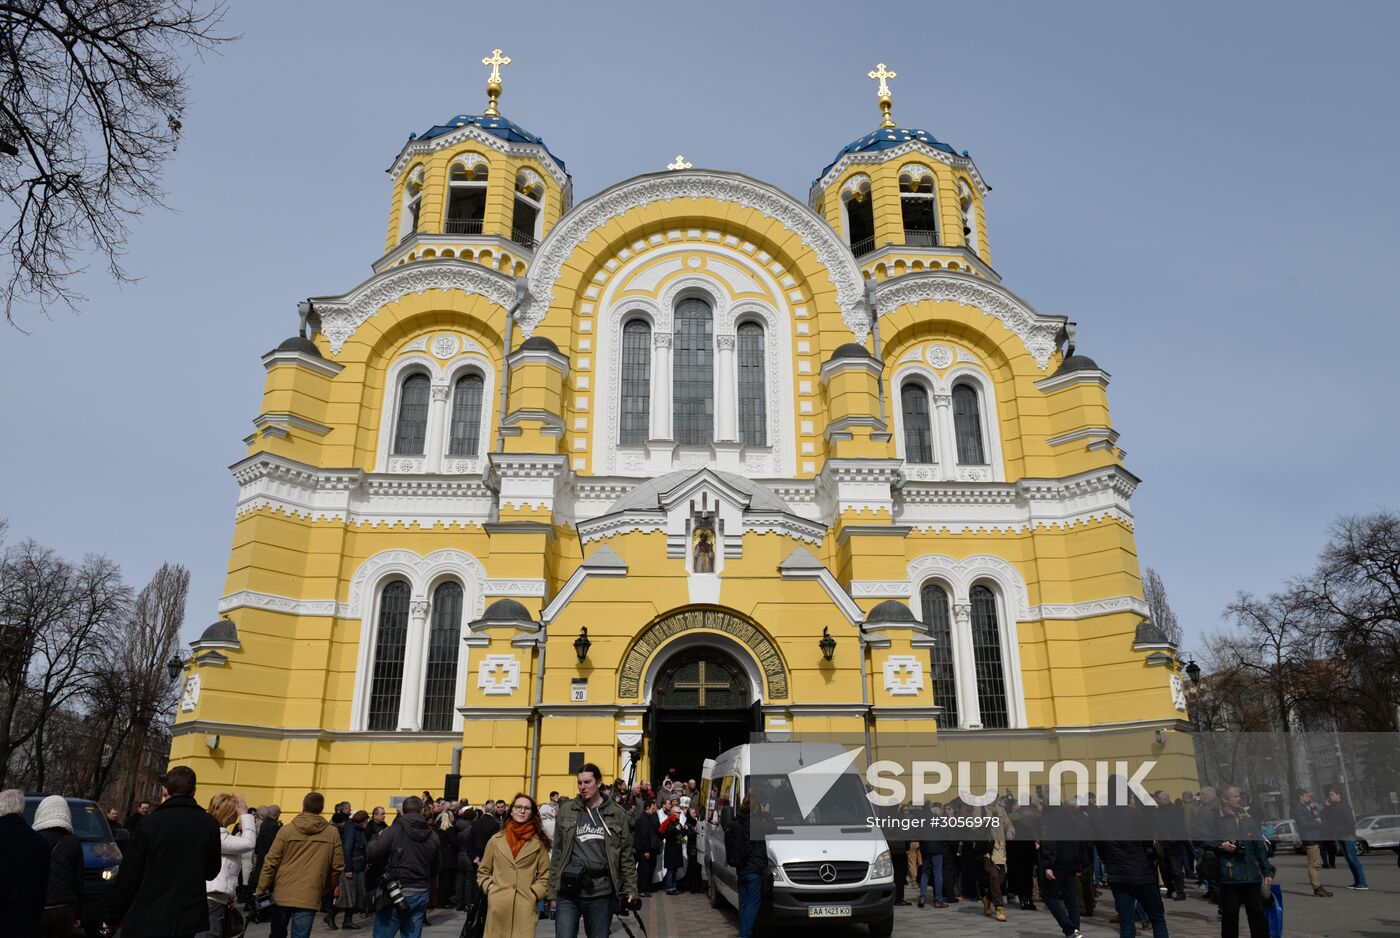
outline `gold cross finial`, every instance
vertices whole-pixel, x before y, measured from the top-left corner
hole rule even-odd
[[[667,165],[667,169],[672,171],[681,170],[692,168],[692,164],[686,161],[682,155],[678,154],[675,161]]]
[[[488,94],[488,106],[484,112],[485,116],[500,116],[497,103],[501,93],[501,79],[500,66],[511,64],[511,59],[503,55],[501,49],[495,48],[491,55],[483,58],[482,64],[491,66],[491,72],[488,78],[487,90]]]
[[[869,79],[878,79],[879,85],[877,92],[878,101],[882,114],[882,120],[880,126],[884,128],[892,128],[896,126],[890,115],[892,100],[891,92],[886,80],[897,77],[896,72],[887,69],[885,63],[877,63],[877,68],[868,73]]]

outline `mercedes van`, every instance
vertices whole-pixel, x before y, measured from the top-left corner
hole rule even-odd
[[[772,897],[762,903],[760,921],[783,923],[810,920],[867,922],[873,938],[891,936],[894,922],[894,883],[890,850],[880,827],[868,821],[874,812],[863,779],[850,751],[837,744],[788,743],[750,743],[727,751],[705,766],[701,794],[705,808],[696,833],[709,902],[716,907],[724,900],[738,907],[738,877],[725,855],[724,832],[746,796],[769,805],[776,830],[766,842],[773,883]]]

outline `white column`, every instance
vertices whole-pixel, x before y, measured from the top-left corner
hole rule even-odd
[[[671,403],[672,391],[672,334],[658,331],[653,334],[652,377],[650,392],[651,416],[651,438],[655,440],[674,440]]]
[[[717,357],[716,432],[716,440],[720,442],[737,442],[737,390],[735,370],[735,351],[736,337],[732,335],[717,335],[716,339]]]
[[[447,441],[446,437],[448,420],[447,407],[450,388],[447,384],[434,384],[431,389],[431,399],[428,419],[425,451],[426,455],[425,471],[432,472],[441,471]]]
[[[423,687],[423,670],[429,603],[425,600],[410,601],[410,612],[402,681],[398,725],[399,731],[417,731],[421,729],[421,718]]]
[[[959,714],[959,726],[964,727],[981,725],[980,706],[977,695],[977,683],[971,631],[971,604],[967,602],[954,602],[953,607],[952,650]]]
[[[950,393],[935,393],[933,397],[935,408],[932,416],[935,447],[935,460],[939,468],[941,479],[954,481],[957,477],[957,459],[955,439],[953,429],[952,398]]]

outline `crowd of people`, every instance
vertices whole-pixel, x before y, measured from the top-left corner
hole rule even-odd
[[[417,938],[434,908],[470,909],[478,933],[492,938],[533,937],[539,917],[552,918],[557,938],[604,938],[613,915],[635,909],[640,895],[702,890],[696,839],[705,808],[695,779],[605,786],[599,767],[588,763],[576,775],[577,797],[552,792],[542,805],[523,792],[506,801],[433,798],[429,792],[395,799],[392,824],[384,806],[356,809],[348,800],[337,803],[327,820],[323,794],[307,792],[298,814],[284,824],[278,804],[251,808],[236,794],[219,792],[200,805],[193,770],[175,766],[162,779],[167,797],[156,806],[142,801],[124,821],[123,861],[103,920],[127,938],[174,935],[226,938],[245,916],[270,918],[272,938],[307,938],[318,915],[331,930],[373,928],[375,938]],[[1251,938],[1267,936],[1266,909],[1274,869],[1262,830],[1238,787],[1184,793],[1178,800],[1159,790],[1149,805],[1118,797],[1113,779],[1108,805],[1087,798],[1046,801],[1043,790],[1019,804],[1008,794],[983,807],[957,800],[893,808],[881,815],[894,869],[896,905],[943,909],[962,900],[980,901],[984,915],[1004,922],[1012,902],[1029,912],[1043,905],[1067,938],[1079,938],[1082,917],[1093,915],[1105,890],[1123,938],[1149,928],[1155,938],[1170,938],[1163,900],[1185,901],[1188,879],[1218,908],[1223,938],[1236,938],[1243,910]],[[0,832],[8,857],[0,929],[5,935],[66,937],[83,919],[83,860],[66,799],[44,797],[27,826],[22,792],[0,791]],[[1291,815],[1305,850],[1314,896],[1330,898],[1319,871],[1346,861],[1356,890],[1368,889],[1354,838],[1355,818],[1341,791],[1330,787],[1321,805],[1307,788],[1298,790]],[[739,883],[739,936],[750,938],[769,861],[763,838],[773,830],[766,805],[747,795],[732,814],[725,813],[724,844]],[[121,828],[117,809],[108,809],[110,826]]]

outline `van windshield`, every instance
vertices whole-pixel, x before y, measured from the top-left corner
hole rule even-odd
[[[808,816],[801,815],[788,775],[753,775],[748,778],[748,789],[753,799],[765,801],[771,806],[773,820],[778,827],[820,826],[865,827],[872,810],[860,777],[854,773],[847,773],[839,776]]]

